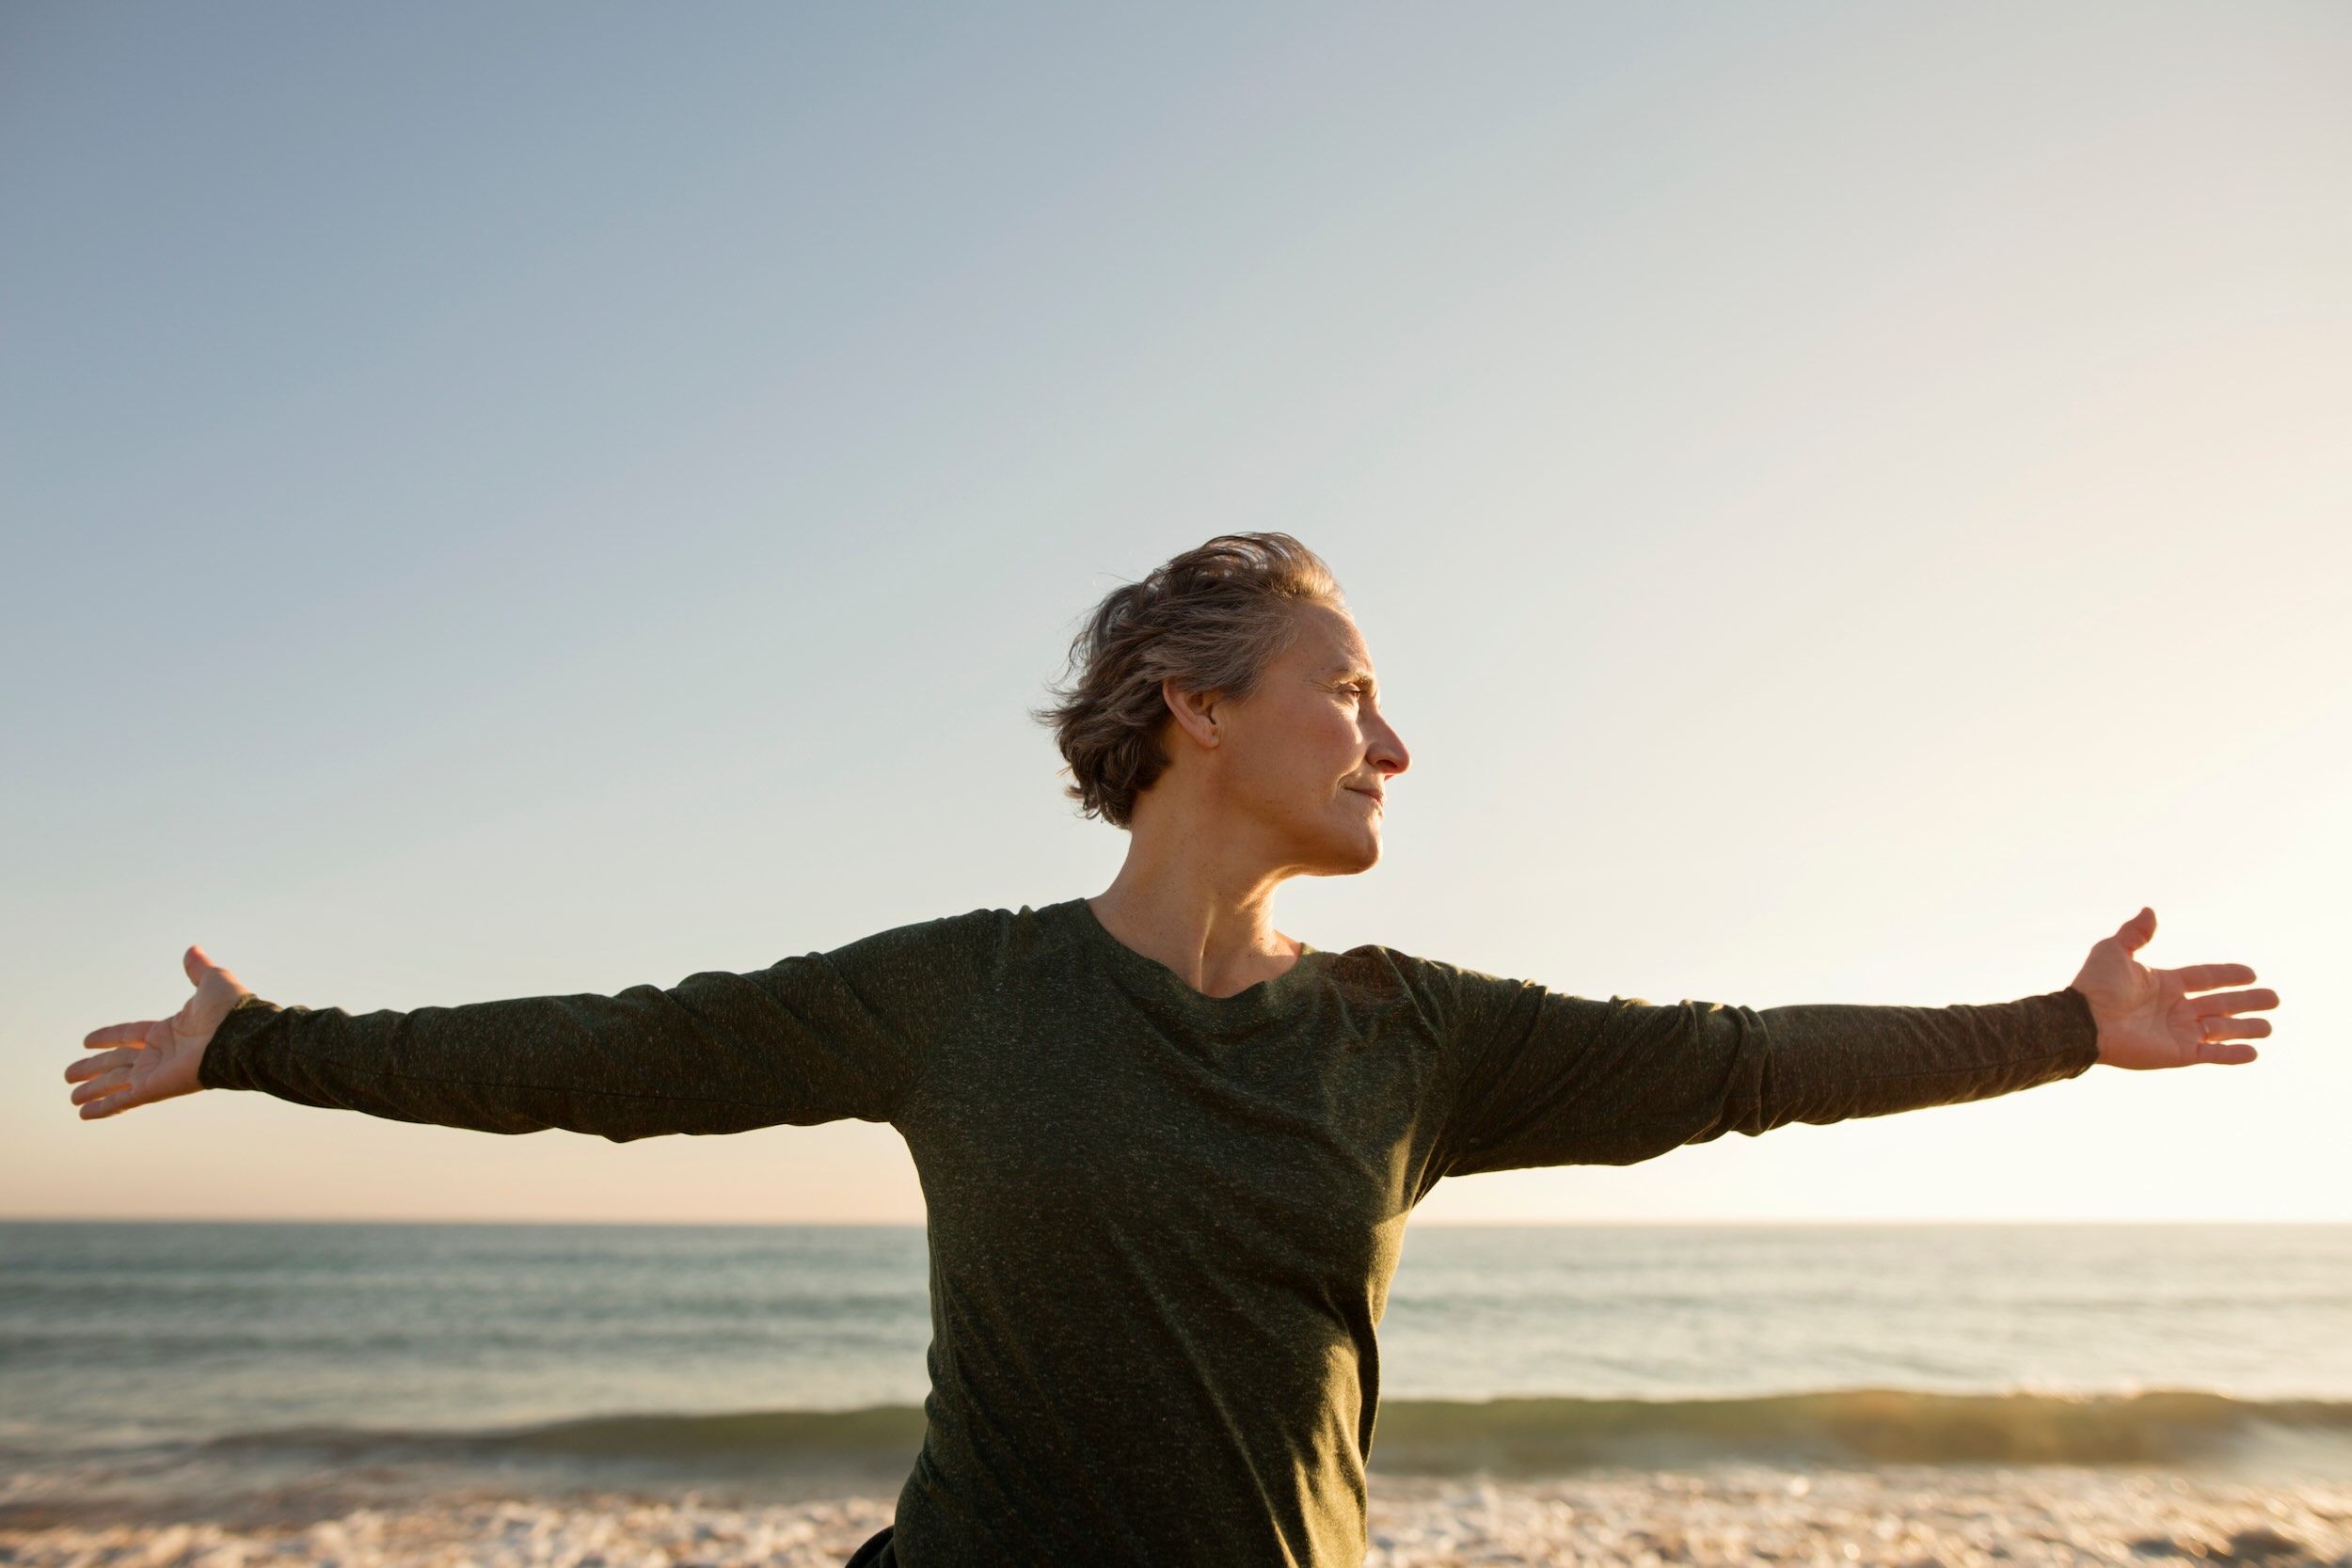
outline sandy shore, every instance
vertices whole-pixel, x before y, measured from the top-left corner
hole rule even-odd
[[[1538,1483],[1375,1476],[1369,1568],[1527,1564],[1883,1564],[1888,1568],[2190,1562],[2352,1565],[2352,1484],[2223,1481],[2164,1473],[2059,1468],[1930,1468],[1805,1472],[1750,1465],[1702,1471],[1613,1471]],[[332,1564],[336,1568],[834,1568],[891,1515],[892,1493],[876,1491],[786,1504],[726,1507],[690,1492],[665,1497],[591,1493],[555,1500],[478,1493],[361,1509],[310,1523],[0,1527],[0,1562],[30,1568],[246,1568],[281,1564]]]

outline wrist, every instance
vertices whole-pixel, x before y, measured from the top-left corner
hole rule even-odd
[[[2094,1065],[2112,1065],[2111,1042],[2112,1027],[2109,1020],[2077,983],[2065,988],[2080,1000],[2082,1011],[2090,1021],[2094,1054]]]

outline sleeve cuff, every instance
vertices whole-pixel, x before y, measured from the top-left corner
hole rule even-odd
[[[2077,1076],[2099,1061],[2097,1022],[2085,994],[2071,986],[2031,1000],[2047,1005],[2051,1043],[2060,1049],[2065,1067],[2064,1077]]]
[[[216,1028],[199,1063],[199,1085],[205,1088],[250,1089],[254,1086],[242,1047],[283,1009],[277,1004],[249,993],[241,997]]]

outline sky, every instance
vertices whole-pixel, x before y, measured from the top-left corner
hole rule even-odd
[[[624,987],[769,964],[919,919],[1100,893],[1126,839],[1065,799],[1049,732],[1028,720],[1096,599],[1220,531],[1286,530],[1328,560],[1362,628],[1412,767],[1391,784],[1383,861],[1366,875],[1288,883],[1277,923],[1325,950],[1371,942],[1582,995],[1737,1003],[1990,1003],[2056,990],[2142,904],[2159,915],[2148,963],[2248,962],[2282,999],[2256,1064],[2085,1075],[1995,1100],[1694,1146],[1642,1164],[1495,1173],[1440,1183],[1417,1223],[1900,1219],[2352,1221],[2343,1128],[2352,875],[2352,8],[2118,5],[1041,8],[12,5],[0,14],[0,1217],[919,1222],[922,1195],[895,1132],[861,1121],[618,1145],[558,1131],[504,1138],[214,1091],[83,1123],[62,1075],[90,1028],[178,1008],[194,942],[269,1000],[360,1011]]]

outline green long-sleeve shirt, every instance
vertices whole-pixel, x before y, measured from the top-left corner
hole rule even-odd
[[[1114,938],[1081,899],[919,922],[748,974],[696,973],[675,986],[352,1015],[244,999],[202,1057],[201,1083],[394,1118],[515,1134],[557,1128],[619,1140],[855,1118],[893,1123],[908,1143],[927,1197],[931,1322],[926,1438],[898,1500],[894,1552],[905,1568],[983,1568],[1081,1560],[1177,1565],[1361,1564],[1379,1372],[1375,1336],[1409,1210],[1444,1176],[1558,1164],[1626,1164],[1718,1136],[1984,1098],[2081,1073],[2097,1059],[2088,1002],[2072,988],[2003,1004],[1937,1007],[1815,1005],[1769,1007],[1590,1000],[1367,944],[1341,954],[1308,947],[1290,971],[1229,997],[1211,998]]]

